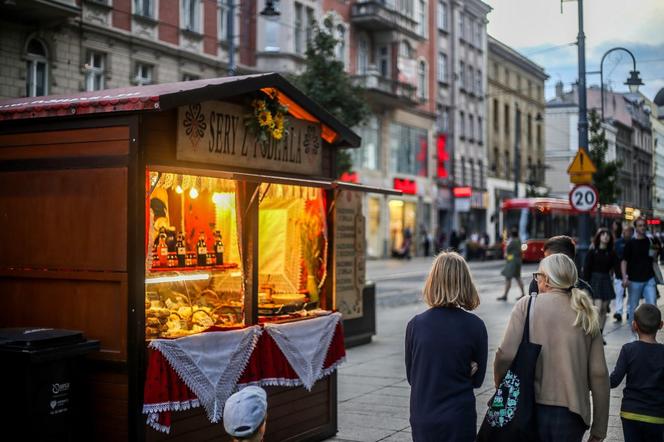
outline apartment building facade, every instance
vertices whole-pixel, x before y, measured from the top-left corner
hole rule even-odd
[[[618,174],[618,187],[620,191],[617,201],[620,206],[638,209],[644,215],[651,215],[653,206],[654,156],[652,126],[648,108],[638,94],[620,93],[604,90],[605,111],[602,125],[608,142],[607,161],[619,160],[621,164]],[[577,90],[575,86],[570,91],[564,92],[561,83],[556,88],[556,97],[547,102],[546,115],[546,131],[548,135],[545,153],[547,167],[546,174],[546,184],[551,190],[552,196],[567,197],[571,186],[566,170],[578,149],[578,111]],[[601,105],[601,92],[598,86],[587,89],[587,107],[600,113]]]
[[[455,230],[469,234],[485,231],[487,202],[486,193],[486,109],[487,35],[486,31],[487,15],[492,8],[480,0],[455,1],[447,0],[437,0],[436,27],[436,76],[437,84],[436,107],[436,145],[438,195],[436,203],[438,227],[449,232]]]
[[[546,105],[544,93],[544,84],[548,77],[543,68],[489,35],[488,44],[488,89],[487,102],[489,118],[487,132],[487,154],[488,160],[487,175],[488,211],[487,216],[488,232],[492,241],[498,241],[504,234],[505,226],[502,222],[501,203],[503,199],[534,194],[544,183],[545,155],[545,129],[544,120]],[[515,181],[518,188],[515,196]],[[520,130],[517,134],[517,126]]]

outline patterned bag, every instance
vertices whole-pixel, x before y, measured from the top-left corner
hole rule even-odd
[[[536,365],[542,346],[529,341],[529,323],[531,310],[537,295],[531,295],[528,304],[522,340],[512,364],[488,404],[488,409],[476,439],[479,442],[537,442],[537,433],[534,410],[535,406],[534,379]]]

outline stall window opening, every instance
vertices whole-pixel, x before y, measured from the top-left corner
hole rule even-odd
[[[149,172],[150,192],[146,202],[146,211],[149,215],[146,236],[146,339],[162,337],[171,338],[185,336],[203,331],[213,326],[222,327],[236,327],[244,325],[244,303],[243,272],[239,249],[236,181],[223,179],[170,173]]]

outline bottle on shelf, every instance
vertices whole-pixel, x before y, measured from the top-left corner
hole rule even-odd
[[[168,248],[166,242],[166,236],[163,232],[159,235],[157,248],[158,264],[159,267],[168,267]]]
[[[207,266],[207,253],[208,253],[207,249],[206,240],[204,232],[200,232],[199,237],[197,244],[197,266]]]
[[[177,238],[176,246],[177,260],[177,267],[186,267],[186,250],[183,233],[178,233]]]
[[[214,249],[215,255],[215,265],[222,265],[224,262],[224,244],[223,244],[221,232],[218,230],[214,233],[215,239]]]

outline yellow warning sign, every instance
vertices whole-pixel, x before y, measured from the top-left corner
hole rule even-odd
[[[587,153],[585,149],[579,149],[575,157],[572,162],[568,168],[567,172],[571,175],[580,174],[594,174],[597,170],[595,166]]]

